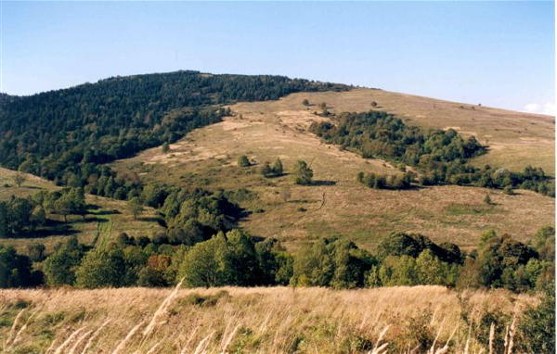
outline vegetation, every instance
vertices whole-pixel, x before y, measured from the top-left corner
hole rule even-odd
[[[32,197],[24,198],[16,197],[12,196],[9,201],[0,201],[0,238],[14,237],[19,236],[20,237],[33,232],[39,228],[44,227],[51,221],[47,216],[52,215],[59,215],[63,216],[65,222],[67,222],[67,216],[71,214],[84,216],[87,210],[83,190],[76,188],[67,188],[60,191],[49,192],[43,191]]]
[[[59,184],[81,187],[91,184],[104,176],[111,177],[108,173],[97,166],[121,158],[129,157],[144,149],[175,141],[195,128],[216,122],[230,112],[220,106],[238,101],[268,100],[275,99],[290,93],[301,91],[342,90],[348,88],[341,85],[325,84],[277,76],[206,75],[193,71],[181,71],[172,73],[109,78],[94,84],[86,84],[67,89],[48,92],[26,97],[9,96],[3,103],[0,110],[0,160],[4,166],[54,180]],[[101,193],[98,187],[91,190],[99,194],[112,196],[111,193]]]
[[[306,162],[302,160],[298,160],[295,167],[294,172],[295,183],[301,185],[312,185],[313,171],[307,163],[308,162]]]
[[[251,163],[246,155],[241,155],[238,159],[238,166],[243,167],[248,167],[252,164]]]
[[[261,168],[261,173],[264,177],[268,178],[279,177],[283,175],[284,173],[282,161],[278,158],[277,158],[273,164],[274,165],[271,165],[267,162],[265,162]]]
[[[334,124],[330,122],[314,123],[310,129],[327,142],[339,145],[343,148],[356,150],[365,158],[378,158],[415,167],[420,173],[418,182],[422,185],[435,185],[446,184],[469,185],[492,188],[520,188],[533,190],[545,195],[555,196],[555,184],[541,168],[526,167],[520,174],[503,168],[495,169],[489,166],[479,169],[466,163],[472,158],[486,153],[487,149],[472,136],[464,140],[454,129],[424,131],[417,127],[408,126],[401,120],[385,112],[371,111],[367,113],[343,113],[334,119]],[[399,182],[388,185],[382,176],[366,175],[358,175],[359,180],[370,187],[377,188],[382,185],[394,189],[398,184],[402,190],[408,187],[408,183]]]
[[[165,85],[181,85],[185,82],[144,76],[120,79],[95,85],[147,84],[122,104],[113,99],[102,102],[85,94],[54,113],[66,118],[63,143],[59,148],[31,146],[29,136],[21,141],[14,128],[0,138],[9,159],[23,152],[24,158],[19,167],[51,178],[69,187],[26,197],[32,190],[25,179],[6,190],[26,193],[0,201],[0,238],[37,237],[56,225],[71,228],[76,221],[99,220],[93,241],[84,243],[73,236],[53,249],[33,240],[25,249],[0,246],[0,288],[36,286],[90,288],[178,286],[174,291],[158,290],[159,309],[139,300],[148,290],[136,288],[134,294],[97,289],[97,302],[105,292],[124,294],[127,301],[117,298],[97,312],[86,307],[87,292],[78,290],[80,305],[44,315],[37,300],[20,300],[30,293],[0,306],[0,336],[4,337],[3,350],[12,352],[78,351],[91,344],[96,351],[125,351],[306,352],[319,348],[326,352],[381,352],[380,348],[398,353],[416,348],[422,352],[482,350],[510,351],[514,334],[520,342],[514,345],[526,352],[554,351],[554,288],[546,286],[554,281],[554,228],[543,227],[529,243],[518,242],[508,235],[486,232],[473,250],[450,243],[437,243],[418,233],[392,232],[376,246],[365,250],[342,230],[337,237],[320,237],[289,252],[275,239],[250,236],[239,222],[244,218],[264,210],[251,207],[261,200],[250,200],[263,189],[201,190],[197,180],[184,179],[178,186],[147,182],[134,173],[116,173],[103,163],[161,143],[163,153],[167,153],[172,142],[185,132],[231,113],[221,106],[240,96],[272,91],[273,84],[291,91],[294,80],[282,82],[274,77],[259,81],[235,76],[217,91],[218,78],[186,72],[191,85],[178,98],[165,95]],[[356,175],[359,182],[373,189],[415,189],[419,185],[457,184],[501,188],[511,195],[514,188],[527,188],[552,195],[552,180],[540,169],[528,167],[521,173],[500,169],[471,167],[469,161],[487,150],[474,138],[463,139],[453,129],[425,131],[408,126],[390,115],[378,114],[341,114],[330,123],[315,123],[311,129],[328,141],[342,145],[341,152],[326,146],[330,154],[349,159],[348,149],[369,157],[381,157],[398,166],[403,173],[389,174],[388,167]],[[325,183],[314,183],[312,165],[300,159],[290,173],[298,187],[286,178],[263,181],[272,191],[263,198],[310,218],[312,201],[324,206],[338,193],[323,192]],[[157,232],[117,233],[118,237],[106,237],[110,223],[103,224],[102,213],[86,203],[85,192],[129,201],[122,206],[129,220],[150,220],[161,225]],[[403,291],[413,291],[412,297],[427,297],[428,303],[415,312],[385,314],[383,307],[358,300],[358,294],[381,294],[396,310],[402,306],[393,297]],[[456,200],[446,211],[459,216],[494,212],[507,200],[522,198],[493,192],[483,207]],[[210,322],[216,332],[210,334],[197,319],[188,324],[187,335],[175,330],[183,314],[200,315],[213,309],[220,314]],[[475,288],[483,289],[480,294],[504,294],[509,306],[484,301],[480,308],[470,302]],[[269,286],[279,285],[298,287],[286,295],[280,288],[264,289],[178,290],[182,287]],[[246,155],[241,155],[233,172],[260,181]],[[281,159],[261,165],[261,173],[269,178],[285,175]],[[394,230],[413,229],[396,218],[374,221]],[[381,201],[400,193],[365,191],[383,209]],[[362,162],[342,180],[361,193],[353,178],[360,167],[374,163]],[[440,292],[453,301],[447,306],[437,305],[431,296]],[[246,149],[229,154],[236,157],[244,150],[264,161],[275,157]],[[25,98],[2,97],[16,114],[21,107],[13,103]],[[106,327],[112,329],[104,344],[93,338]],[[322,116],[330,116],[338,104],[321,104]],[[449,328],[437,320],[451,311],[455,310]],[[271,307],[266,298],[281,293],[280,306]],[[120,322],[103,324],[114,311],[120,313]],[[309,83],[300,90],[320,90],[327,85]],[[316,159],[315,168],[319,176],[331,176],[321,169],[324,163]],[[329,303],[343,313],[318,312]],[[23,120],[47,135],[59,133]],[[352,315],[369,309],[375,320]],[[117,122],[113,131],[104,119],[112,114]],[[157,209],[155,216],[140,217],[148,207]],[[129,127],[122,123],[129,112],[135,112]],[[87,101],[104,103],[93,111],[88,108]],[[59,98],[79,88],[57,91]],[[484,191],[475,191],[476,202],[481,202]],[[325,208],[318,212],[330,218],[333,213]],[[308,190],[322,197],[310,201]],[[340,289],[368,288],[352,293]],[[79,100],[79,108],[64,109]],[[299,294],[315,292],[309,300]],[[282,316],[286,307],[295,315]],[[304,134],[301,123],[294,134]],[[282,151],[288,165],[294,161]],[[315,289],[311,286],[328,287],[338,290]],[[513,314],[511,304],[521,304]],[[97,145],[113,151],[95,150]],[[399,286],[422,286],[410,290]],[[522,240],[531,234],[516,234]],[[152,310],[151,322],[144,316]],[[315,306],[316,294],[322,307]],[[320,103],[322,99],[306,94]],[[495,293],[490,288],[505,289]],[[420,194],[423,190],[403,194]]]
[[[504,352],[512,341],[517,352],[530,342],[531,337],[522,336],[522,332],[504,335],[514,319],[521,324],[525,307],[536,304],[536,298],[528,295],[517,296],[504,291],[470,291],[462,293],[436,286],[378,288],[353,291],[341,291],[324,288],[301,288],[294,290],[282,287],[268,288],[246,288],[232,287],[205,289],[141,289],[135,288],[105,289],[93,291],[57,289],[46,292],[9,290],[3,291],[3,306],[0,311],[3,324],[0,328],[0,337],[4,338],[4,352],[45,352],[50,346],[53,351],[68,352],[73,348],[78,352],[125,352],[148,351],[155,348],[152,352],[225,352],[248,353],[254,352],[285,353],[289,352],[310,353],[316,350],[329,353],[365,353],[381,347],[380,353],[400,353],[409,348],[416,348],[420,352],[447,350],[451,352],[487,353],[492,345]],[[488,332],[493,321],[497,321],[491,342]],[[542,350],[534,353],[551,352]]]

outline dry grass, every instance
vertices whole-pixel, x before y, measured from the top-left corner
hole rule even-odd
[[[75,353],[126,352],[189,353],[198,352],[275,353],[408,352],[426,338],[430,352],[461,351],[467,345],[471,354],[487,349],[474,339],[478,324],[483,315],[495,309],[509,315],[538,300],[526,295],[516,295],[503,291],[466,291],[461,294],[442,287],[420,286],[336,291],[322,288],[238,288],[194,289],[175,291],[171,289],[145,289],[139,288],[88,290],[4,290],[0,292],[1,303],[5,305],[0,315],[6,319],[0,327],[0,338],[9,338],[9,333],[19,329],[24,318],[35,309],[40,309],[19,334],[19,343],[4,343],[6,349],[17,352],[67,352],[71,349]],[[24,314],[18,313],[17,305],[25,304]],[[463,320],[463,313],[470,318],[468,325]]]
[[[137,171],[145,181],[162,181],[186,187],[197,186],[213,189],[249,188],[257,193],[258,199],[243,202],[241,206],[255,212],[240,224],[254,235],[280,238],[293,250],[302,243],[315,238],[343,235],[371,250],[390,231],[409,231],[422,233],[437,241],[452,241],[466,248],[475,247],[480,234],[490,228],[526,242],[541,226],[554,225],[554,200],[523,190],[513,197],[485,189],[452,186],[427,188],[413,191],[375,191],[363,187],[354,180],[358,172],[399,173],[397,169],[379,160],[364,160],[357,155],[323,143],[306,129],[313,121],[326,119],[313,114],[319,103],[326,102],[330,111],[368,111],[374,99],[380,104],[377,108],[401,115],[414,124],[439,128],[454,127],[464,134],[476,134],[484,143],[487,138],[493,151],[477,160],[477,164],[490,163],[518,169],[529,163],[553,170],[554,163],[553,136],[553,118],[465,105],[420,97],[367,89],[359,89],[348,92],[302,93],[288,96],[277,101],[242,103],[231,106],[234,115],[219,123],[195,131],[171,147],[171,153],[163,154],[160,148],[147,150],[134,158],[117,162],[115,169]],[[260,176],[257,165],[249,168],[238,168],[236,161],[242,153],[258,164],[281,157],[287,172],[291,171],[297,159],[303,159],[311,163],[315,179],[325,183],[309,187],[294,186],[291,175],[268,180]],[[482,201],[486,193],[491,193],[497,206],[486,208]],[[300,104],[305,97],[316,105],[308,107]]]
[[[29,196],[34,194],[41,190],[54,190],[58,188],[51,182],[30,174],[22,174],[25,176],[25,180],[19,188],[15,183],[14,178],[18,172],[0,167],[0,200],[5,200],[9,198],[13,195],[21,197]]]

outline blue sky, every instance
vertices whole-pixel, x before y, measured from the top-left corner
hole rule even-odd
[[[216,73],[273,74],[366,86],[457,101],[512,109],[542,112],[554,109],[555,71],[554,2],[187,2],[12,2],[2,1],[2,63],[0,91],[20,95],[67,87],[112,76],[190,69]]]

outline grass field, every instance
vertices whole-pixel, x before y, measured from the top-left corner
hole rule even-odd
[[[370,250],[390,231],[420,232],[439,242],[452,241],[468,249],[476,246],[482,232],[492,228],[500,233],[507,233],[525,242],[542,226],[554,224],[554,200],[528,191],[520,191],[512,197],[493,190],[453,186],[427,188],[409,191],[381,191],[365,188],[356,182],[356,174],[360,171],[388,174],[400,173],[398,169],[381,160],[364,160],[358,155],[323,143],[307,130],[311,122],[325,119],[314,114],[321,102],[326,102],[328,109],[333,112],[370,110],[372,101],[379,102],[376,108],[402,115],[411,124],[440,128],[453,127],[465,135],[473,133],[483,142],[489,138],[490,152],[477,160],[477,164],[489,163],[514,169],[521,169],[528,163],[553,171],[554,162],[552,118],[447,102],[369,89],[357,89],[349,92],[304,93],[291,95],[277,101],[242,103],[231,106],[233,115],[222,122],[195,131],[171,146],[171,151],[163,154],[160,148],[149,149],[133,158],[116,162],[115,169],[136,171],[145,181],[161,181],[186,187],[198,186],[211,189],[231,189],[248,188],[258,196],[240,203],[253,213],[240,224],[254,235],[280,238],[292,249],[309,240],[337,235],[345,236]],[[316,185],[308,187],[296,186],[289,175],[271,179],[263,178],[258,171],[262,163],[274,161],[278,157],[282,160],[287,173],[291,172],[296,160],[303,159],[312,165]],[[236,159],[245,153],[255,165],[245,168],[238,167]],[[488,193],[497,205],[487,207],[482,200]],[[312,103],[308,108],[302,104],[304,97]],[[515,154],[512,149],[519,149],[522,154]]]
[[[73,215],[68,216],[68,223],[64,225],[62,216],[50,215],[49,218],[58,222],[56,227],[40,232],[41,237],[0,239],[0,245],[12,245],[19,251],[25,252],[26,246],[32,243],[43,243],[49,253],[57,243],[62,242],[71,235],[75,235],[81,243],[90,244],[94,242],[104,242],[116,238],[120,233],[125,232],[131,236],[151,236],[158,231],[164,230],[156,221],[157,216],[154,209],[146,207],[142,215],[135,220],[126,202],[92,195],[86,195],[86,201],[90,206],[89,213],[84,217]],[[52,191],[58,189],[53,183],[28,174],[24,183],[19,188],[13,183],[13,176],[17,173],[7,169],[0,168],[0,200],[5,200],[14,195],[20,197],[30,196],[42,190]]]
[[[435,286],[421,286],[337,291],[323,288],[223,288],[182,290],[133,288],[121,289],[77,290],[66,289],[48,290],[0,290],[0,344],[7,353],[83,353],[87,351],[99,353],[271,353],[395,353],[441,349],[446,345],[451,352],[487,353],[489,327],[494,318],[500,321],[501,327],[497,329],[494,338],[502,343],[504,327],[510,325],[514,317],[518,318],[527,305],[537,303],[537,298],[527,295],[517,295],[504,291],[470,291],[458,292]]]

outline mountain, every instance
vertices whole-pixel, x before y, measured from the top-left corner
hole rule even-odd
[[[384,91],[274,76],[215,75],[188,71],[172,73],[119,77],[26,97],[0,95],[0,165],[0,187],[0,288],[49,287],[38,291],[8,289],[0,313],[0,334],[4,352],[130,351],[157,352],[383,352],[424,351],[506,351],[516,333],[516,349],[527,352],[544,352],[554,347],[554,289],[547,286],[554,280],[555,239],[554,118]]]
[[[17,169],[66,183],[70,174],[84,181],[94,170],[93,164],[105,163],[118,158],[128,157],[146,148],[175,141],[194,128],[217,122],[226,113],[220,106],[234,102],[276,99],[287,94],[300,91],[345,90],[347,86],[312,82],[305,80],[274,76],[214,75],[191,71],[180,71],[171,73],[109,78],[93,84],[86,84],[67,89],[52,91],[24,97],[6,97],[0,101],[0,164],[5,167]]]

